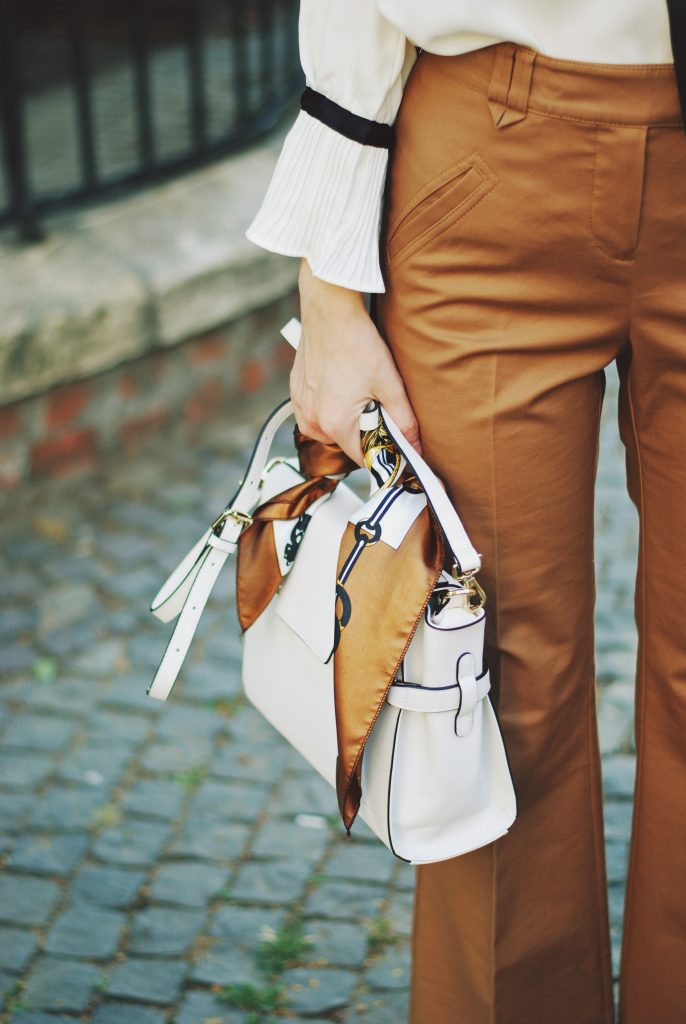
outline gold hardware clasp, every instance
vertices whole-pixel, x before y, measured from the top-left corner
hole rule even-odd
[[[454,563],[451,571],[451,575],[468,593],[468,599],[470,608],[474,610],[478,610],[484,607],[487,600],[486,593],[476,579],[474,574],[475,570],[471,570],[464,572],[460,572],[456,563]]]
[[[240,524],[247,526],[251,525],[253,521],[253,517],[249,514],[233,509],[224,509],[217,517],[211,525],[210,529],[218,536],[227,519],[231,518]]]

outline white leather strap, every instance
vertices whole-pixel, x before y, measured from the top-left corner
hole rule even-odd
[[[146,692],[152,698],[166,700],[175,682],[191,643],[201,616],[215,582],[229,554],[235,551],[240,534],[259,500],[261,478],[276,432],[293,411],[291,401],[287,400],[277,407],[265,423],[257,439],[244,477],[236,493],[214,525],[207,530],[170,575],[155,596],[150,606],[152,613],[165,622],[179,616],[175,627],[155,676]]]
[[[458,683],[438,688],[403,682],[391,684],[387,698],[390,704],[401,709],[426,713],[436,713],[460,709],[460,714],[468,715],[472,714],[477,701],[483,699],[490,690],[490,676],[487,670],[478,680],[474,676],[464,675]]]

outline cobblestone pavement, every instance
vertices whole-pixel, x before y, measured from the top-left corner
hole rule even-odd
[[[259,421],[287,391],[284,381],[201,431],[160,435],[133,458],[108,463],[94,476],[59,480],[5,499],[2,533],[0,735],[0,979],[1,1024],[163,1024],[242,1024],[280,1019],[385,1024],[406,1020],[413,869],[395,860],[358,822],[349,841],[339,825],[333,793],[242,698],[231,569],[221,577],[176,688],[166,705],[144,695],[169,631],[147,611],[152,594],[232,492]],[[636,523],[624,491],[623,455],[616,435],[614,374],[606,398],[598,502],[598,666],[607,809],[607,833],[615,957],[618,948],[632,788],[632,685],[635,645],[632,610]]]

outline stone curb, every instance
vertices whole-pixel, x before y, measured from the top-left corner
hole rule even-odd
[[[244,233],[263,197],[285,135],[295,116],[294,106],[259,143],[220,162],[133,195],[67,215],[51,218],[45,242],[19,246],[8,233],[0,239],[0,406],[36,394],[51,387],[93,375],[128,360],[206,332],[287,294],[297,282],[298,260],[267,252],[246,239]]]

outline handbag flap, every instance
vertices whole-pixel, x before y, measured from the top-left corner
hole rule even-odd
[[[336,593],[336,576],[340,543],[350,517],[363,501],[342,481],[311,517],[299,546],[293,565],[275,597],[277,614],[307,645],[322,662],[327,662],[333,653]]]

